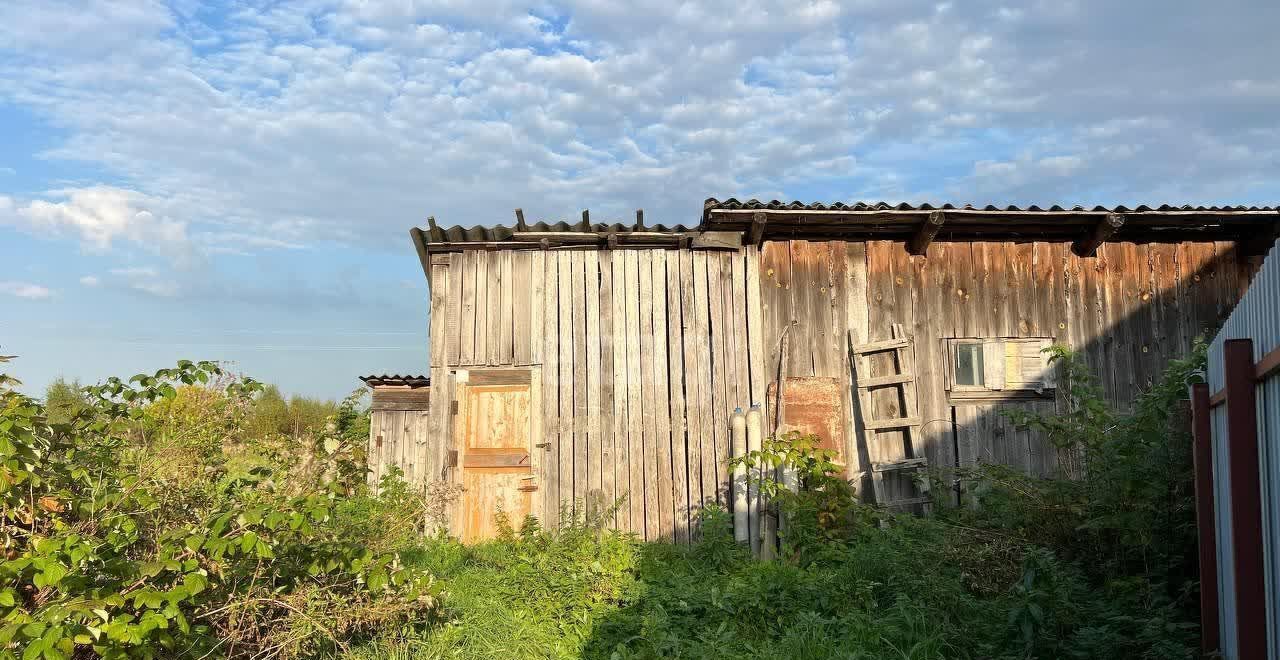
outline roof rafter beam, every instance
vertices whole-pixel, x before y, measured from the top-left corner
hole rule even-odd
[[[1262,227],[1251,236],[1244,238],[1238,242],[1238,254],[1242,257],[1258,257],[1267,255],[1280,239],[1280,217],[1277,217],[1277,221],[1268,227]],[[1280,210],[1276,213],[1280,216]]]
[[[907,244],[907,250],[909,254],[918,256],[926,253],[928,247],[932,242],[946,221],[944,211],[930,211],[926,219],[921,224]]]
[[[749,234],[749,244],[759,246],[762,244],[768,216],[763,212],[756,212],[752,214],[751,226]]]
[[[1124,215],[1116,213],[1110,213],[1097,223],[1088,238],[1077,239],[1072,245],[1073,252],[1080,257],[1095,257],[1099,246],[1106,242],[1118,230],[1126,223]]]

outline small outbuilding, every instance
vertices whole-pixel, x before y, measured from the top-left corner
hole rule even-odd
[[[430,406],[422,433],[405,431],[400,463],[413,482],[446,481],[462,486],[452,532],[470,540],[492,534],[494,510],[534,515],[550,526],[623,497],[613,524],[646,539],[687,540],[702,504],[736,507],[726,460],[734,454],[731,419],[736,409],[762,409],[766,435],[793,429],[816,433],[835,452],[867,499],[898,509],[918,509],[927,497],[915,478],[922,468],[952,469],[983,462],[1005,464],[1036,475],[1063,469],[1056,448],[1031,430],[1015,428],[1001,412],[1008,408],[1052,411],[1061,399],[1042,348],[1061,343],[1082,353],[1116,406],[1125,406],[1198,337],[1211,336],[1246,288],[1280,224],[1275,207],[1040,208],[862,204],[812,204],[709,199],[688,224],[649,225],[639,211],[633,223],[595,223],[585,211],[580,223],[527,223],[518,209],[514,226],[440,227],[434,220],[410,233],[430,287]],[[950,490],[933,498],[959,498]]]
[[[428,425],[430,405],[430,378],[422,375],[383,375],[367,375],[360,379],[371,389],[370,422],[370,436],[366,454],[369,467],[368,480],[371,485],[378,485],[391,467],[398,467],[407,475],[418,463],[418,455],[428,442]],[[417,481],[417,475],[408,477]]]

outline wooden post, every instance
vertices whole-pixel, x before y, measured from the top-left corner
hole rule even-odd
[[[750,543],[753,555],[758,557],[760,553],[762,531],[760,526],[762,517],[761,515],[759,486],[748,488],[748,504],[749,524],[751,532]],[[752,406],[746,414],[747,452],[762,450],[763,430],[763,421],[761,409],[757,406]],[[757,469],[757,479],[762,473],[763,467]]]
[[[917,256],[925,254],[929,245],[933,240],[945,222],[945,214],[941,211],[931,211],[928,217],[920,226],[907,244],[908,253]]]
[[[1232,528],[1237,630],[1237,657],[1241,660],[1261,660],[1267,656],[1266,584],[1263,551],[1261,490],[1255,390],[1255,369],[1251,339],[1232,339],[1225,342],[1223,354],[1231,497],[1231,524]]]
[[[772,561],[776,558],[777,530],[777,519],[774,511],[770,508],[763,508],[761,514],[762,528],[759,555],[760,561]]]
[[[1109,213],[1097,224],[1089,237],[1077,240],[1072,245],[1073,252],[1081,257],[1094,257],[1099,246],[1105,242],[1120,228],[1126,223],[1122,214]]]
[[[1220,646],[1219,615],[1219,596],[1212,453],[1210,417],[1211,413],[1209,388],[1207,383],[1196,383],[1191,387],[1191,404],[1196,508],[1198,535],[1200,584],[1200,612],[1202,644],[1202,653],[1206,656],[1218,651]]]
[[[748,516],[748,488],[747,469],[745,465],[739,464],[734,468],[732,485],[733,491],[732,509],[733,513],[735,542],[745,545],[749,543],[750,535]],[[746,418],[741,408],[736,408],[731,420],[733,458],[743,458],[747,452],[746,427]]]
[[[749,235],[749,244],[759,247],[762,243],[765,229],[767,222],[767,214],[763,212],[757,212],[752,215],[752,220]]]

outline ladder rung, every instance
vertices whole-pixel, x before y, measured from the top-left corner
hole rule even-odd
[[[931,497],[925,496],[923,497],[909,498],[891,501],[885,504],[886,507],[890,507],[907,506],[917,504],[927,504],[932,502]]]
[[[915,379],[914,374],[905,373],[876,377],[872,377],[858,380],[857,385],[861,388],[870,388],[909,382]]]
[[[916,458],[886,463],[873,463],[872,468],[874,472],[886,472],[902,470],[915,469],[927,467],[927,458]]]
[[[910,339],[904,338],[899,338],[860,345],[853,348],[854,354],[860,354],[880,352],[906,347],[910,344]]]
[[[865,423],[864,428],[870,430],[893,429],[911,427],[920,425],[920,421],[919,417],[907,417],[905,418],[878,420],[870,420]]]

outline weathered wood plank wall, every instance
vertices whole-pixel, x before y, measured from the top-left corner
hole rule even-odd
[[[1082,350],[1115,404],[1124,406],[1138,388],[1153,382],[1165,361],[1186,351],[1194,337],[1212,329],[1235,301],[1250,275],[1227,243],[1105,244],[1096,258],[1077,258],[1065,243],[936,242],[921,256],[909,256],[900,242],[774,241],[736,251],[650,249],[472,250],[430,257],[432,406],[420,435],[396,448],[416,481],[455,481],[459,475],[447,465],[456,423],[450,410],[457,370],[524,366],[534,370],[542,431],[535,440],[536,508],[545,525],[562,525],[561,510],[574,517],[625,497],[612,523],[648,539],[688,539],[698,507],[709,501],[729,506],[729,417],[734,408],[764,405],[774,429],[770,384],[781,378],[826,378],[851,383],[848,345],[888,339],[896,322],[916,341],[917,398],[927,457],[934,467],[999,462],[1042,475],[1055,470],[1057,454],[1033,433],[1015,428],[998,411],[1011,406],[1052,410],[1054,400],[950,403],[941,372],[947,360],[944,337],[1046,337]],[[907,443],[899,430],[878,431],[870,447],[859,443],[862,414],[851,389],[843,406],[844,458],[852,474],[866,469],[868,462],[905,458]],[[876,417],[894,417],[906,403],[892,387],[872,396]],[[890,497],[910,496],[909,475],[888,478]]]
[[[393,467],[399,468],[404,479],[412,483],[422,483],[431,469],[433,456],[426,451],[430,435],[429,388],[381,387],[375,389],[370,414],[370,433],[366,453],[369,470],[367,480],[370,485],[377,486]]]
[[[914,339],[918,366],[917,393],[927,456],[932,466],[969,466],[979,461],[1006,464],[1034,474],[1050,474],[1057,467],[1056,451],[1034,433],[1016,428],[999,412],[1010,407],[1048,411],[1057,405],[1051,398],[1012,402],[950,402],[945,388],[946,338],[1044,337],[1081,351],[1115,406],[1127,406],[1139,390],[1152,384],[1168,360],[1187,353],[1194,339],[1215,327],[1240,294],[1252,268],[1236,259],[1231,243],[1105,244],[1094,259],[1077,257],[1066,243],[936,242],[921,256],[908,256],[901,243],[883,241],[855,242],[780,241],[765,243],[759,265],[770,382],[776,377],[838,377],[850,383],[846,346],[837,338],[850,337],[854,344],[889,339],[893,323],[903,323]],[[858,473],[866,463],[903,459],[907,452],[901,431],[879,431],[870,447],[858,448],[857,401],[850,390],[850,414],[845,426],[850,473]],[[872,394],[875,418],[896,416],[904,402],[893,387]],[[890,484],[890,497],[904,496],[911,483]],[[873,365],[873,377],[887,373],[888,365]]]
[[[729,418],[734,408],[764,404],[767,344],[759,308],[759,251],[752,247],[740,251],[632,250],[467,251],[432,257],[432,382],[440,384],[437,401],[449,402],[455,370],[527,365],[541,374],[542,463],[538,472],[539,514],[546,525],[562,524],[560,513],[579,517],[624,497],[613,524],[647,539],[688,540],[697,510],[708,501],[729,507]],[[433,408],[429,433],[439,446],[428,449],[432,479],[457,479],[445,465],[455,423],[442,404]]]

